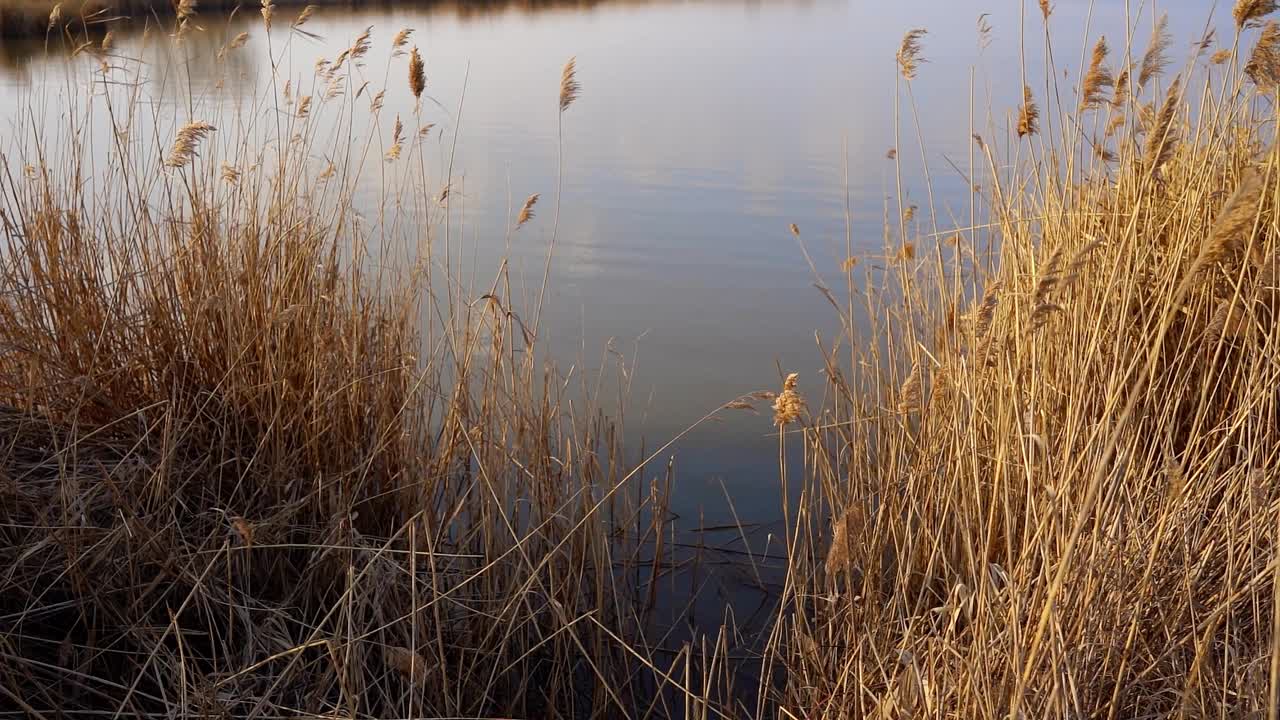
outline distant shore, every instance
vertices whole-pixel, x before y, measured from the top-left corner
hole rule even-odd
[[[61,2],[50,0],[0,0],[0,37],[42,37],[56,29],[73,33],[92,32],[97,29],[104,33],[111,23],[130,18],[172,18],[175,13],[175,4],[161,0],[68,0]],[[343,8],[408,6],[437,6],[452,7],[462,14],[481,14],[516,9],[535,10],[564,7],[592,7],[600,4],[603,0],[414,0],[393,3],[388,0],[274,0],[277,8],[299,8],[308,5]],[[197,13],[229,13],[236,10],[256,15],[260,10],[260,3],[242,0],[198,0]]]

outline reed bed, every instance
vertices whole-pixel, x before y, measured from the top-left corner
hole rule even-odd
[[[975,128],[971,181],[977,208],[969,226],[924,237],[894,236],[890,243],[914,242],[916,259],[867,278],[896,291],[872,296],[852,285],[843,339],[825,339],[826,379],[810,415],[780,417],[779,443],[804,445],[804,467],[783,469],[785,482],[804,484],[804,498],[789,527],[790,578],[766,659],[784,678],[775,710],[786,717],[913,718],[1263,718],[1280,712],[1280,481],[1280,368],[1277,364],[1280,162],[1275,136],[1274,4],[1240,1],[1231,31],[1172,43],[1165,20],[1135,13],[1134,26],[1152,28],[1127,42],[1092,39],[1080,86],[1071,88],[1052,64],[985,127]],[[929,80],[920,31],[910,32],[898,56],[905,90],[924,92]],[[1046,39],[1055,35],[1050,4],[1041,3]],[[1190,58],[1169,58],[1169,49],[1191,46]],[[871,318],[872,330],[859,332],[858,316]]]
[[[102,89],[62,127],[26,129],[37,143],[17,143],[0,157],[0,591],[0,706],[36,718],[111,715],[229,717],[638,717],[661,714],[683,675],[679,657],[660,671],[648,662],[642,605],[632,602],[646,580],[641,537],[663,498],[621,492],[638,470],[622,450],[620,425],[604,417],[597,394],[577,391],[537,359],[537,341],[505,271],[482,288],[463,283],[452,260],[446,202],[388,181],[383,218],[357,217],[353,200],[362,175],[415,178],[429,174],[419,139],[431,129],[422,112],[395,118],[395,135],[335,156],[321,126],[345,133],[359,114],[379,116],[383,92],[423,94],[422,60],[416,48],[393,57],[386,87],[361,65],[373,41],[367,31],[337,57],[321,62],[306,96],[283,78],[243,115],[191,103],[176,127],[147,95],[131,59],[114,55],[93,72]],[[267,2],[260,30],[279,46],[301,31],[311,11],[290,19]],[[108,151],[91,153],[84,118],[112,124]],[[579,89],[548,82],[547,111],[565,113]],[[187,4],[169,29],[179,42],[195,31]],[[418,253],[399,273],[386,268],[405,247]],[[533,194],[514,223],[536,223]],[[229,38],[219,59],[239,51],[244,37]]]
[[[366,31],[341,55],[317,63],[309,95],[281,81],[254,108],[274,118],[264,127],[195,111],[172,128],[155,115],[139,83],[93,96],[114,127],[111,151],[90,157],[73,121],[59,147],[24,146],[0,156],[0,568],[0,701],[36,718],[85,714],[374,717],[1262,718],[1280,715],[1280,448],[1277,349],[1280,153],[1274,144],[1279,33],[1274,3],[1237,1],[1230,31],[1197,37],[1183,59],[1163,17],[1134,16],[1151,34],[1089,39],[1077,88],[1051,62],[972,135],[969,222],[925,232],[939,213],[903,203],[887,226],[884,258],[843,261],[845,298],[818,283],[845,324],[840,338],[820,338],[824,379],[788,374],[778,392],[757,391],[722,406],[747,410],[772,401],[782,492],[800,484],[800,504],[784,506],[786,577],[754,655],[730,624],[670,649],[649,619],[659,577],[681,564],[663,550],[666,499],[659,483],[639,487],[645,458],[629,457],[591,382],[580,391],[535,359],[560,207],[559,188],[535,188],[510,219],[511,232],[548,220],[552,228],[542,287],[528,305],[504,267],[482,287],[466,283],[453,269],[449,168],[430,168],[417,140],[428,134],[425,63],[408,30],[396,35],[386,83],[360,67],[375,39]],[[413,114],[382,118],[387,137],[323,162],[321,117],[343,131],[363,112],[380,119],[386,92],[413,97]],[[383,181],[385,215],[370,223],[353,209],[360,177],[442,178],[431,195]],[[902,98],[929,82],[928,33],[911,29],[896,52]],[[585,94],[572,59],[546,94],[563,145],[566,117]],[[307,23],[265,2],[262,32],[283,43]],[[175,6],[172,35],[196,33],[189,4]],[[411,246],[420,259],[390,273],[382,262]],[[1051,2],[1038,3],[1047,44],[1057,31]],[[105,54],[106,38],[85,34],[75,51]],[[747,674],[760,677],[751,704],[740,694]],[[128,71],[128,59],[112,58],[101,77]],[[245,44],[228,38],[221,59]]]

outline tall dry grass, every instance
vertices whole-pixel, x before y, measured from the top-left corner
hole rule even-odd
[[[360,63],[376,39],[367,31],[339,56],[318,64],[306,96],[281,77],[247,112],[271,118],[264,126],[227,109],[190,103],[175,128],[138,78],[141,62],[115,54],[83,80],[101,87],[66,124],[38,128],[0,155],[0,603],[0,702],[40,719],[102,713],[126,716],[571,717],[670,715],[691,651],[658,667],[650,660],[641,591],[654,558],[641,539],[664,499],[621,492],[638,470],[623,454],[620,426],[602,415],[598,396],[570,392],[567,380],[536,361],[536,340],[505,272],[474,288],[454,271],[446,204],[413,189],[429,172],[419,140],[431,127],[420,104],[412,117],[397,117],[389,151],[378,136],[336,155],[323,127],[345,134],[363,113],[378,121],[384,92],[421,97],[425,83],[419,50],[393,55],[387,87]],[[383,185],[384,217],[359,218],[354,200],[363,176],[403,178]],[[299,33],[310,9],[289,24],[266,2],[260,29],[277,51]],[[549,77],[546,111],[564,113],[578,91],[571,65],[562,84]],[[109,123],[109,150],[94,153],[79,118]],[[422,253],[399,274],[384,267],[406,246]],[[218,58],[242,52],[244,34],[229,40]],[[534,194],[515,222],[534,223]],[[204,29],[173,25],[179,43]]]
[[[803,469],[782,468],[805,492],[787,539],[792,548],[788,583],[766,661],[785,675],[777,711],[787,717],[964,718],[1275,718],[1280,711],[1280,195],[1274,84],[1268,81],[1275,3],[1235,4],[1235,34],[1223,33],[1225,56],[1211,59],[1216,43],[1195,37],[1191,54],[1175,73],[1165,20],[1135,15],[1154,28],[1148,48],[1096,39],[1078,92],[1073,99],[1050,62],[1036,106],[1031,80],[1010,111],[976,136],[973,174],[979,209],[968,227],[957,228],[955,251],[940,240],[951,233],[914,239],[921,260],[873,279],[901,290],[902,303],[881,305],[866,295],[869,334],[846,312],[846,337],[827,345],[825,406],[778,439],[806,451]],[[900,63],[918,89],[928,82],[927,66]],[[1011,127],[1009,144],[982,141]]]

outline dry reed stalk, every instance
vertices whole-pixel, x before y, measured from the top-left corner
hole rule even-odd
[[[178,133],[173,145],[164,162],[166,167],[175,168],[181,168],[188,164],[196,155],[198,144],[217,128],[210,124],[203,122],[194,122],[186,124]]]
[[[425,89],[425,78],[424,63],[417,46],[414,46],[411,52],[408,73],[410,89],[415,99],[420,99],[422,94]]]
[[[1023,92],[1023,102],[1020,106],[1016,130],[1019,138],[1034,135],[1038,132],[1039,124],[1039,109],[1035,102],[1030,86],[1024,85]]]
[[[519,211],[516,224],[517,230],[535,217],[534,207],[538,201],[540,196],[537,192],[527,198]]]
[[[1104,102],[1104,89],[1114,87],[1114,80],[1110,71],[1105,65],[1109,49],[1104,35],[1098,39],[1092,51],[1090,65],[1082,83],[1080,109],[1083,111],[1097,107]]]
[[[896,56],[902,77],[908,81],[914,80],[917,74],[919,65],[926,61],[921,58],[921,41],[928,31],[920,27],[909,31],[904,35]]]
[[[571,57],[563,66],[559,92],[559,109],[561,113],[567,110],[580,94],[581,88],[576,78],[576,57]]]
[[[1277,0],[1236,0],[1233,10],[1233,16],[1238,31],[1243,29],[1250,24],[1274,12],[1277,8]]]

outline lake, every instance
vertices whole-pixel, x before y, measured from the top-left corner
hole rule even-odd
[[[511,236],[511,261],[530,289],[538,287],[551,233],[557,170],[557,94],[563,62],[575,55],[582,95],[564,115],[563,205],[545,318],[549,353],[562,368],[589,375],[623,357],[630,376],[626,420],[632,451],[656,448],[721,404],[754,390],[778,388],[781,372],[800,372],[802,390],[822,387],[815,332],[830,346],[840,327],[788,225],[795,223],[823,281],[840,290],[847,242],[864,267],[876,265],[898,245],[895,172],[901,167],[905,205],[919,205],[909,240],[928,250],[956,227],[970,226],[973,210],[964,177],[975,160],[972,132],[981,132],[1002,153],[1021,91],[1020,26],[1029,33],[1027,71],[1043,87],[1039,9],[1008,0],[867,2],[860,0],[695,0],[512,4],[410,4],[373,8],[321,7],[300,34],[287,31],[297,8],[281,8],[269,47],[255,7],[238,17],[208,13],[180,47],[162,34],[144,41],[137,22],[117,29],[114,54],[142,59],[157,126],[172,128],[194,113],[251,105],[271,83],[273,61],[298,94],[311,85],[316,58],[335,56],[368,26],[374,43],[360,72],[372,89],[388,88],[381,115],[330,146],[335,154],[372,142],[376,159],[396,116],[435,124],[422,149],[437,174],[452,160],[455,178],[448,207],[457,243],[450,261],[482,294],[507,250],[508,225],[526,195],[542,193],[537,219]],[[778,518],[777,449],[766,407],[760,415],[731,411],[698,426],[660,457],[655,472],[675,455],[674,510],[686,529],[741,520],[771,522]],[[43,40],[2,39],[0,43],[0,123],[9,146],[37,141],[15,133],[20,110],[45,128],[83,100],[98,58],[46,47]],[[1055,52],[1072,59],[1101,31],[1119,48],[1128,21],[1141,48],[1149,31],[1152,14],[1117,2],[1058,1],[1055,5]],[[387,76],[391,36],[406,27],[425,58],[428,100],[416,115],[399,58]],[[1158,2],[1174,18],[1175,66],[1202,32],[1195,19],[1208,12],[1200,1]],[[894,55],[905,30],[925,26],[923,65],[909,95],[897,76]],[[251,37],[232,62],[215,63],[217,49],[242,29]],[[371,189],[358,211],[375,218],[380,196]],[[434,176],[410,192],[435,193],[442,183]],[[900,140],[895,138],[894,93],[901,98]],[[933,184],[933,218],[923,169],[926,160]],[[981,13],[991,30],[982,42],[978,28]],[[109,145],[90,127],[95,144]]]

